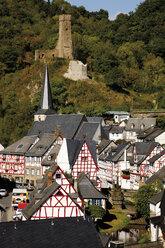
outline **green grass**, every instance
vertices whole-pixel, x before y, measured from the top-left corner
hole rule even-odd
[[[120,209],[113,209],[109,210],[109,213],[115,215],[117,219],[115,219],[109,222],[104,222],[107,224],[111,225],[112,227],[108,229],[104,230],[103,229],[100,231],[104,232],[106,231],[107,233],[111,233],[122,229],[129,223],[130,219],[125,212],[126,211],[124,211]]]

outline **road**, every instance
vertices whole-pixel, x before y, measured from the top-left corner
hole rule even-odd
[[[6,211],[7,212],[3,212],[2,215],[1,222],[3,222],[12,221],[12,217],[14,213],[13,209],[11,205],[11,198],[12,194],[11,192],[7,195],[9,196],[3,197],[0,199],[0,204],[1,204],[5,207]]]

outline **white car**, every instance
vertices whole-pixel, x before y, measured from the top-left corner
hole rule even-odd
[[[7,196],[7,190],[5,189],[0,189],[0,195],[1,197],[6,196]]]
[[[17,209],[15,214],[13,216],[13,220],[22,220],[22,209]]]

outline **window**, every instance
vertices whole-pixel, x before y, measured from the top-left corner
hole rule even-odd
[[[29,175],[29,168],[26,169],[26,174]]]
[[[59,191],[55,194],[58,196],[62,196],[64,195],[60,192],[62,191]]]
[[[10,165],[8,164],[6,164],[6,170],[9,170],[10,169]]]
[[[56,179],[61,179],[61,174],[59,173],[57,174],[56,175]]]
[[[14,170],[17,171],[18,169],[18,165],[16,163],[14,166]]]
[[[27,163],[30,162],[30,157],[26,157],[26,161]]]
[[[81,152],[82,152],[83,155],[84,153],[84,149],[83,148]]]
[[[35,174],[35,170],[33,169],[31,169],[31,174],[34,175]]]
[[[88,158],[86,157],[82,157],[81,160],[83,162],[87,162]]]
[[[40,169],[37,169],[37,176],[41,175],[40,174]]]
[[[3,155],[3,160],[6,160],[6,155]]]
[[[133,122],[131,125],[131,129],[133,129],[135,126]]]
[[[141,124],[141,129],[144,129],[145,127],[144,123]]]
[[[47,159],[49,161],[51,161],[52,157],[50,154]]]
[[[32,163],[35,162],[35,157],[31,157],[31,161]]]
[[[36,157],[36,162],[40,162],[40,157]]]

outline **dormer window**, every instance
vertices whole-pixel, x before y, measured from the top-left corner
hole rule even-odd
[[[133,122],[131,125],[131,129],[134,129],[135,125]]]
[[[49,161],[51,161],[52,157],[50,154],[47,159]]]
[[[144,129],[145,127],[144,123],[141,124],[141,129]]]

